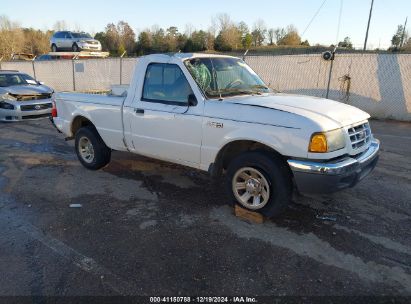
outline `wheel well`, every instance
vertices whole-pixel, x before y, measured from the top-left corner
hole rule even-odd
[[[72,136],[75,136],[76,132],[82,127],[89,126],[94,126],[92,122],[83,116],[79,116],[75,117],[71,125],[71,132]]]
[[[243,140],[239,140],[227,144],[221,149],[217,155],[215,162],[210,170],[211,176],[217,177],[221,175],[223,171],[227,169],[230,162],[235,158],[241,154],[245,152],[252,151],[262,151],[270,154],[280,159],[285,161],[285,158],[279,153],[270,147],[264,144],[255,141]]]

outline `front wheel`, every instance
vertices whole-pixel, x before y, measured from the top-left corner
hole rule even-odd
[[[110,162],[111,154],[111,149],[107,147],[95,128],[89,126],[83,127],[78,130],[75,136],[75,148],[77,156],[82,165],[88,169],[93,170],[97,170],[105,166]]]
[[[56,45],[54,44],[52,44],[51,48],[52,52],[57,52],[58,50]]]
[[[230,162],[227,172],[227,186],[232,201],[249,210],[256,211],[267,217],[274,217],[280,215],[286,208],[291,199],[292,191],[292,184],[291,177],[286,165],[280,157],[263,152],[257,151],[247,152],[239,156]]]

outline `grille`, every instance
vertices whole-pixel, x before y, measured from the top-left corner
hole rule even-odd
[[[16,101],[22,101],[39,100],[47,99],[51,98],[52,94],[48,93],[44,93],[46,94],[28,95],[21,95],[9,94],[13,96],[18,100]]]
[[[22,118],[23,120],[28,119],[32,119],[41,118],[48,117],[51,115],[47,113],[45,114],[34,115],[30,115],[22,116]]]
[[[35,111],[48,109],[52,108],[52,103],[47,103],[47,104],[29,105],[24,105],[20,106],[21,111]]]
[[[358,149],[362,147],[371,141],[371,130],[368,122],[364,123],[348,129],[348,133],[350,138],[351,144],[353,149]]]

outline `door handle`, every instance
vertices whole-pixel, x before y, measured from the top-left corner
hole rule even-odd
[[[135,113],[140,114],[144,114],[144,109],[135,108],[135,110],[134,108]]]

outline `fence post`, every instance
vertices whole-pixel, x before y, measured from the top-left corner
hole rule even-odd
[[[123,57],[126,53],[126,51],[124,51],[122,55],[120,57],[120,85],[122,85],[122,63]]]
[[[72,59],[72,69],[73,85],[73,91],[76,91],[75,74],[75,68],[74,59]]]
[[[34,79],[37,80],[35,68],[35,64],[33,59],[32,62],[32,67]]]
[[[0,71],[2,68],[1,63],[3,59],[3,55],[0,59]]]
[[[329,73],[327,88],[326,95],[326,99],[328,99],[330,87],[331,80],[333,67],[333,63],[335,58],[335,54],[337,49],[337,47],[335,47],[332,53],[331,60],[330,68]]]

